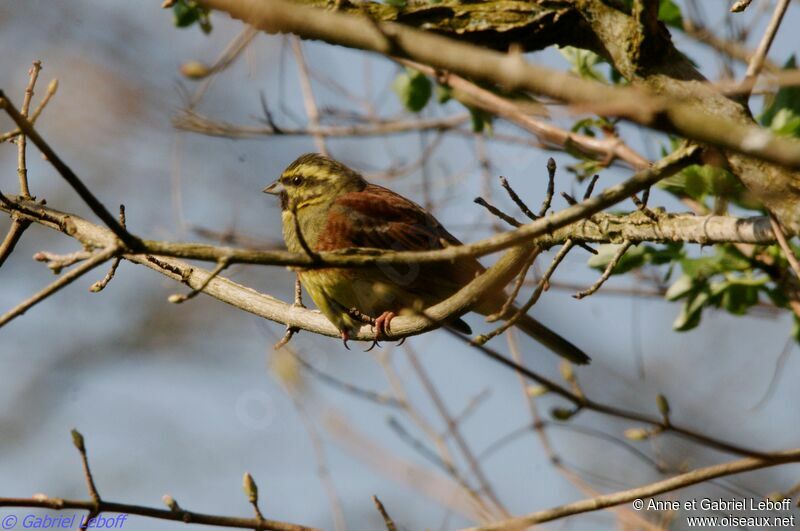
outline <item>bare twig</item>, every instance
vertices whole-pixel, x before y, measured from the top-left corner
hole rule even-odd
[[[247,26],[231,40],[224,50],[220,54],[211,66],[206,69],[204,79],[192,96],[188,103],[188,108],[191,109],[197,106],[212,83],[216,75],[231,66],[252,41],[258,33],[254,28]]]
[[[128,248],[135,249],[140,246],[140,240],[131,234],[123,227],[119,223],[83,183],[80,179],[61,159],[35,130],[31,124],[13,105],[5,94],[0,89],[0,105],[17,125],[23,134],[33,141],[45,157],[86,203],[120,239]]]
[[[99,504],[101,502],[101,498],[94,482],[93,476],[91,472],[86,451],[84,438],[80,432],[74,429],[71,432],[74,445],[79,452],[81,457],[84,474],[90,496],[94,502]]]
[[[320,121],[319,112],[312,88],[308,70],[303,53],[300,39],[294,35],[290,37],[293,52],[296,60],[305,109],[311,127],[319,127]],[[324,137],[318,134],[313,134],[315,145],[318,152],[327,156],[328,152]]]
[[[586,409],[612,416],[644,423],[657,427],[662,432],[670,432],[707,447],[736,455],[748,456],[768,460],[779,454],[762,452],[723,441],[674,424],[665,425],[662,418],[657,418],[603,404],[577,394],[529,369],[514,362],[489,347],[471,342],[469,338],[452,331],[448,330],[456,338],[477,348],[488,357],[518,372],[542,386],[549,391],[566,399],[578,409]]]
[[[112,263],[104,278],[94,283],[90,288],[90,292],[98,292],[103,290],[113,278],[121,260],[121,256],[116,256],[112,259]],[[120,205],[119,218],[120,224],[124,227],[126,227],[126,221],[125,208],[122,204]]]
[[[24,134],[17,137],[18,153],[18,173],[20,189],[20,195],[26,198],[30,197],[29,185],[28,185],[26,161],[26,138]],[[20,113],[22,116],[27,118],[32,97],[34,92],[34,88],[41,68],[41,61],[36,60],[33,64],[29,72],[29,82],[26,88]]]
[[[591,496],[596,496],[598,493],[580,477],[580,475],[566,465],[561,457],[557,452],[546,430],[547,422],[542,419],[534,397],[528,391],[525,378],[522,373],[517,372],[521,386],[522,393],[531,415],[531,426],[538,438],[551,464],[569,481],[585,494]],[[623,508],[612,509],[623,519],[635,522],[636,526],[657,531],[661,529],[631,511]],[[619,440],[602,432],[591,430],[587,432],[614,442],[650,464],[654,464],[646,456],[623,440]],[[506,337],[515,363],[523,365],[521,353],[514,333],[509,333]],[[497,448],[497,444],[493,444],[480,455],[486,456],[491,449]],[[574,427],[569,424],[559,423],[552,426],[567,427]],[[655,468],[661,472],[660,467],[655,463]],[[579,427],[577,431],[583,432],[583,428]]]
[[[511,327],[524,315],[528,312],[533,305],[537,302],[545,288],[550,278],[575,243],[571,240],[567,240],[556,255],[540,280],[534,292],[525,304],[515,311],[514,314],[494,330],[486,334],[479,335],[472,340],[470,344],[477,345],[482,345],[504,332]],[[502,316],[494,315],[490,317],[502,318]]]
[[[738,0],[730,7],[730,12],[735,13],[739,13],[744,11],[751,4],[752,0]]]
[[[287,344],[295,334],[299,332],[300,328],[296,326],[287,325],[284,334],[280,340],[273,346],[273,350],[278,350]],[[294,301],[291,308],[306,308],[302,301],[302,286],[299,274],[296,273],[294,291]]]
[[[605,282],[611,275],[614,269],[619,263],[622,258],[627,251],[633,244],[632,242],[625,240],[620,246],[615,253],[613,257],[598,280],[590,287],[573,295],[574,298],[581,299],[594,294]]]
[[[546,216],[547,212],[551,205],[555,188],[555,175],[557,167],[554,158],[549,158],[547,162],[548,180],[546,195],[539,212],[539,218]]]
[[[779,222],[773,214],[769,212],[769,218],[773,231],[775,237],[785,256],[796,276],[800,279],[800,262],[794,252],[786,238],[784,231]]]
[[[511,216],[505,213],[498,208],[489,203],[481,197],[476,197],[473,202],[487,209],[490,213],[506,222],[508,224],[512,226],[517,228],[522,226],[522,223],[521,223]]]
[[[546,510],[476,528],[472,531],[485,531],[521,529],[537,524],[618,505],[638,499],[647,498],[714,479],[754,470],[800,461],[800,448],[777,453],[774,459],[766,459],[751,457],[698,469],[663,480],[639,487],[572,503]]]
[[[204,290],[212,280],[230,265],[228,260],[224,257],[220,259],[215,267],[201,285],[186,294],[173,294],[168,297],[169,302],[176,304],[179,304],[193,298]]]
[[[56,93],[58,88],[58,79],[53,79],[48,85],[45,95],[29,118],[29,122],[34,125],[44,109]],[[21,134],[21,130],[17,128],[6,133],[0,134],[0,143],[7,141]]]
[[[44,251],[37,252],[33,257],[35,261],[47,262],[47,267],[52,270],[54,274],[58,275],[65,268],[87,259],[91,257],[93,253],[90,251],[83,250],[61,255]]]
[[[524,284],[527,273],[532,265],[543,249],[537,246],[531,252],[529,256],[524,263],[523,266],[518,275],[511,293],[508,296],[500,310],[487,317],[487,322],[493,322],[500,319],[506,315],[513,305],[521,289]]]
[[[43,300],[80,277],[89,271],[105,262],[119,252],[118,248],[113,245],[95,254],[85,262],[76,268],[62,276],[57,280],[31,297],[7,312],[0,317],[0,327],[1,327],[16,317],[23,314],[34,305]]]
[[[328,385],[339,390],[357,397],[382,405],[397,408],[403,408],[406,406],[394,397],[359,387],[348,382],[339,379],[319,370],[302,357],[296,354],[295,357],[299,364],[313,376]]]
[[[13,251],[20,238],[31,222],[27,220],[19,219],[16,217],[12,217],[12,221],[6,236],[0,245],[0,268]]]
[[[278,126],[267,117],[267,124],[262,127],[239,125],[213,120],[200,114],[196,110],[184,110],[171,120],[176,128],[207,135],[231,138],[250,138],[262,136],[302,136],[347,137],[381,136],[431,130],[436,131],[453,130],[464,131],[456,128],[470,121],[469,115],[461,113],[443,117],[406,119],[408,118],[371,120],[367,123],[357,123],[350,125],[317,125],[298,128],[294,127]]]
[[[448,429],[465,459],[469,465],[472,472],[480,485],[482,491],[501,514],[509,514],[499,499],[479,463],[475,457],[447,409],[436,388],[431,381],[412,348],[407,344],[406,349],[409,361],[438,412],[446,423]]]
[[[397,531],[397,527],[392,519],[389,515],[384,506],[377,496],[373,495],[372,499],[375,504],[377,509],[381,515],[384,521],[387,531]]]
[[[525,203],[518,195],[515,191],[510,185],[507,179],[501,176],[500,179],[501,186],[505,189],[509,196],[512,200],[518,207],[529,219],[534,220],[538,219],[540,217],[533,213]]]
[[[762,69],[766,57],[786,11],[791,0],[778,0],[773,15],[757,48],[755,53],[749,62],[744,81],[748,83],[754,83]],[[749,92],[742,95],[746,98],[749,97]]]
[[[245,472],[243,478],[243,489],[247,497],[249,502],[252,506],[257,520],[261,522],[265,520],[265,519],[258,505],[258,488],[252,476],[247,472]]]
[[[598,156],[606,165],[617,159],[624,160],[631,168],[640,169],[647,167],[648,161],[618,138],[600,138],[581,134],[565,130],[543,120],[531,116],[531,110],[537,110],[502,97],[464,78],[452,73],[437,70],[429,66],[413,61],[395,58],[398,62],[411,67],[437,79],[439,83],[449,86],[454,89],[456,98],[460,98],[470,105],[503,118],[536,136],[546,146],[564,149],[568,147],[579,150],[588,155]],[[543,114],[541,105],[535,104],[539,114]]]

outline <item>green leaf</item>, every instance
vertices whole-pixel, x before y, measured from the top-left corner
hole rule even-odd
[[[779,135],[800,137],[800,115],[796,114],[794,111],[788,108],[782,108],[775,114],[770,126],[773,131]]]
[[[452,97],[452,89],[448,86],[436,84],[435,91],[437,103],[442,104],[447,103]]]
[[[794,116],[800,116],[800,86],[788,86],[781,87],[775,95],[765,99],[764,111],[760,117],[760,121],[762,125],[772,127],[775,120],[778,114],[781,110],[786,109]],[[796,60],[793,54],[782,68],[787,69],[796,69]]]
[[[680,29],[683,29],[683,23],[682,14],[679,6],[672,0],[661,0],[659,5],[658,18],[667,25]]]
[[[744,282],[734,281],[730,281],[727,288],[723,294],[721,304],[725,310],[734,315],[745,315],[748,309],[759,302],[759,298],[760,284],[756,285]]]
[[[184,28],[192,25],[198,23],[204,33],[208,34],[213,29],[210,21],[208,9],[198,5],[194,0],[178,0],[173,6],[174,23],[176,27]]]
[[[392,85],[392,89],[398,97],[405,108],[412,112],[419,112],[426,106],[432,94],[432,84],[426,76],[419,72],[410,68],[408,68],[397,76]]]
[[[577,413],[577,409],[570,409],[562,407],[555,407],[551,409],[550,413],[553,418],[557,420],[563,421],[567,421]]]
[[[482,110],[472,107],[467,107],[470,113],[473,132],[480,133],[485,131],[490,135],[492,131],[492,115]]]
[[[664,298],[669,301],[675,301],[685,296],[695,288],[695,284],[693,280],[689,275],[684,274],[668,288]]]
[[[705,290],[699,290],[691,293],[689,297],[685,302],[678,316],[673,323],[673,329],[677,331],[687,331],[692,329],[699,325],[704,307],[708,302],[710,297],[709,293]]]
[[[578,74],[580,77],[605,83],[608,82],[601,72],[595,68],[599,64],[605,62],[600,56],[590,51],[570,46],[564,46],[559,48],[559,52],[572,64],[572,72]]]

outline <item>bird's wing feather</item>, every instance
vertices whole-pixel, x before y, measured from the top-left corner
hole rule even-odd
[[[417,204],[383,187],[371,184],[362,190],[341,195],[330,208],[326,225],[315,249],[321,252],[352,248],[373,248],[397,251],[416,251],[441,249],[450,245],[461,245],[460,241],[451,234],[430,214]],[[477,260],[470,258],[456,261],[421,264],[418,277],[404,286],[407,290],[419,295],[426,295],[427,302],[432,303],[448,297],[484,270]]]
[[[400,251],[406,251],[440,249],[447,245],[460,245],[460,241],[452,235],[431,215],[415,203],[385,188],[375,185],[368,185],[364,190],[344,194],[337,198],[330,209],[326,227],[318,244],[318,251],[330,251],[350,247],[364,247]]]

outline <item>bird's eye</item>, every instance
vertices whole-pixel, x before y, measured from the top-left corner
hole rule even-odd
[[[293,185],[298,186],[303,182],[303,178],[300,176],[294,176],[291,181]]]

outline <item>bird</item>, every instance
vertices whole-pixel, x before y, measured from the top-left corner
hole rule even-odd
[[[300,156],[283,171],[279,178],[262,191],[280,198],[283,239],[289,251],[307,254],[329,252],[352,248],[366,248],[396,251],[434,250],[462,244],[435,217],[418,204],[385,187],[370,183],[359,173],[339,161],[317,153],[308,153]],[[366,322],[373,325],[376,340],[385,338],[390,329],[391,319],[406,309],[420,310],[445,300],[485,270],[477,259],[470,257],[453,261],[398,265],[382,264],[359,268],[328,267],[297,269],[298,278],[318,308],[339,331],[346,347],[350,334]],[[576,364],[589,364],[590,357],[579,348],[529,315],[523,313],[514,325],[557,354]],[[495,314],[506,304],[507,295],[500,289],[481,299],[471,310],[484,315]],[[459,317],[446,324],[461,333],[471,334],[470,327]],[[513,305],[501,318],[508,318],[518,311]]]

